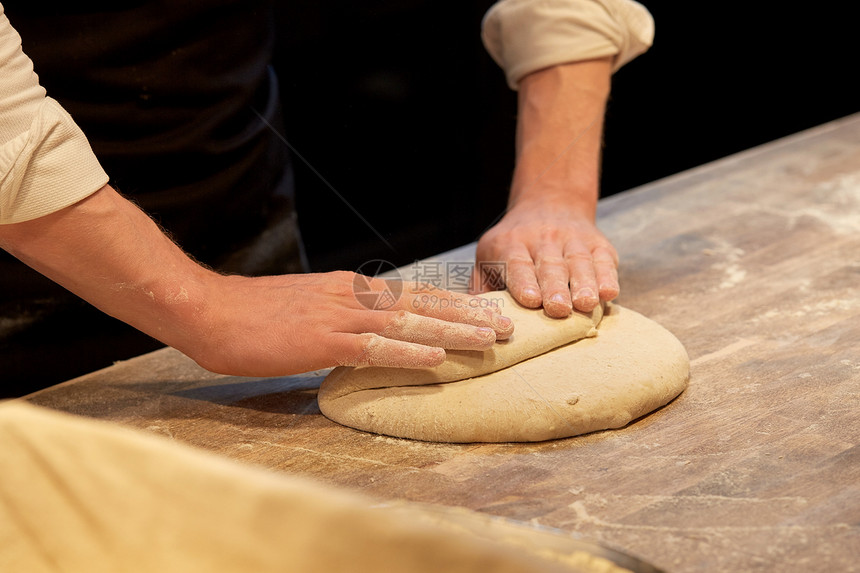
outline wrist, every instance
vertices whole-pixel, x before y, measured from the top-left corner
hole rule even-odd
[[[598,174],[587,170],[582,170],[564,177],[546,175],[531,175],[526,168],[518,169],[514,173],[509,197],[508,208],[513,208],[521,204],[543,204],[569,210],[581,211],[588,213],[595,211],[599,195],[599,185]]]
[[[133,287],[139,291],[127,298],[118,317],[166,344],[188,355],[202,343],[210,342],[216,329],[210,300],[215,300],[218,283],[226,278],[202,267],[187,257],[168,272],[143,279],[142,283]]]

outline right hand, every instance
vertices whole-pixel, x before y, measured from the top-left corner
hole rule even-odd
[[[403,282],[401,295],[395,304],[385,311],[366,308],[354,295],[354,272],[333,273],[258,277],[223,276],[212,274],[206,309],[186,343],[173,345],[209,370],[224,374],[248,376],[280,376],[340,365],[368,365],[406,367],[433,367],[445,360],[445,349],[483,350],[491,347],[496,340],[510,337],[514,324],[484,299]],[[370,279],[370,289],[376,293],[386,288],[383,279]]]

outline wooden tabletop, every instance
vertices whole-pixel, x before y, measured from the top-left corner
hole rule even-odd
[[[315,398],[323,372],[277,379],[244,379],[208,374],[171,348],[146,355],[29,396],[33,403],[131,426],[283,472],[306,475],[386,499],[403,499],[457,506],[566,530],[641,558],[668,571],[859,571],[860,547],[860,144],[859,114],[604,200],[599,207],[599,224],[620,251],[622,295],[617,301],[661,323],[683,342],[692,360],[691,386],[670,405],[619,430],[536,444],[435,444],[377,436],[339,426],[320,415]],[[439,260],[470,262],[469,246]]]

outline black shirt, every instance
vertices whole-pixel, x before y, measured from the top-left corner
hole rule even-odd
[[[275,35],[272,0],[170,0],[47,2],[5,0],[4,9],[49,96],[59,101],[82,128],[115,187],[153,216],[190,255],[212,267],[251,275],[303,271],[304,261],[292,203],[292,182],[288,149],[283,141],[277,81],[270,65]],[[103,314],[0,250],[0,396],[20,395],[158,347],[158,342]]]
[[[256,234],[264,224],[273,191],[284,174],[289,151],[270,126],[281,131],[277,83],[269,65],[275,40],[271,0],[200,0],[86,1],[55,3],[7,0],[3,5],[11,23],[22,36],[23,46],[48,94],[59,101],[82,128],[115,187],[157,219],[187,251],[204,262],[217,265],[219,258]],[[289,194],[282,186],[279,193]]]

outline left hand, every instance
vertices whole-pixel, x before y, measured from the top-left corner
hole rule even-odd
[[[619,293],[617,252],[596,226],[593,216],[581,213],[564,203],[547,200],[521,201],[511,208],[499,222],[482,236],[478,243],[476,262],[505,262],[505,283],[512,296],[527,308],[539,308],[542,304],[548,316],[560,318],[568,316],[575,309],[586,312],[593,310],[600,302],[614,299]],[[482,284],[481,277],[473,276],[474,293],[486,292],[491,286]],[[475,273],[479,273],[479,264],[475,264]]]
[[[473,292],[479,293],[502,285],[484,285],[479,275],[481,262],[505,263],[507,289],[518,302],[529,308],[543,307],[548,316],[562,318],[570,315],[574,308],[588,313],[601,302],[618,296],[617,252],[595,225],[603,116],[610,86],[611,59],[603,58],[553,66],[536,71],[522,78],[519,85],[516,147],[517,155],[506,215],[478,241]]]

